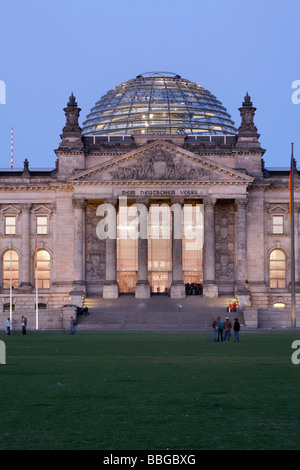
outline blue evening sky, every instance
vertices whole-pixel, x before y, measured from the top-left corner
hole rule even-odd
[[[65,120],[63,109],[73,91],[81,108],[80,125],[96,101],[113,87],[142,73],[152,71],[174,72],[205,87],[221,101],[238,127],[240,123],[239,109],[248,90],[256,110],[255,120],[262,147],[266,149],[264,159],[268,167],[290,167],[291,142],[294,142],[294,155],[300,166],[300,104],[292,103],[292,82],[300,79],[300,0],[61,0],[0,0],[0,80],[6,84],[6,104],[0,104],[0,167],[10,168],[10,130],[14,127],[14,168],[23,167],[24,158],[28,159],[31,168],[54,168],[56,157],[54,151],[60,143],[60,136]]]

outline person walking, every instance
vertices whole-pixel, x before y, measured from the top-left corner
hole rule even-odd
[[[23,314],[21,322],[22,331],[22,335],[26,335],[27,320],[25,316]]]
[[[6,323],[6,334],[9,335],[10,335],[10,318],[7,318]]]
[[[223,336],[224,322],[223,322],[221,317],[219,317],[218,322],[218,334],[217,341],[220,342],[220,338],[222,343],[223,341]]]
[[[226,341],[226,338],[228,343],[230,340],[232,325],[231,321],[230,321],[229,317],[226,317],[226,319],[224,323],[224,341]]]
[[[236,318],[234,322],[234,326],[233,326],[235,338],[235,342],[239,342],[239,338],[240,324],[237,318]]]

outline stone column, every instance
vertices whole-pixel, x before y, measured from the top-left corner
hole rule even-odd
[[[104,284],[103,289],[103,298],[111,299],[118,298],[119,294],[119,289],[117,281],[117,210],[118,202],[117,198],[109,198],[104,201],[107,205],[107,221],[109,225],[109,234],[105,240],[106,250],[106,275]]]
[[[236,292],[239,296],[239,301],[240,305],[248,304],[249,300],[249,292],[246,288],[247,272],[247,226],[246,219],[247,203],[247,199],[246,198],[242,199],[235,199],[236,211],[236,237],[237,235],[236,244]]]
[[[29,289],[32,287],[31,280],[31,268],[33,261],[31,258],[30,235],[30,215],[31,203],[22,203],[21,206],[22,216],[21,214],[22,219],[21,223],[22,231],[21,245],[22,259],[21,280],[20,287],[24,289]]]
[[[183,279],[182,260],[182,235],[183,237],[182,228],[182,212],[184,204],[184,199],[180,198],[175,198],[171,200],[172,204],[171,208],[172,212],[172,233],[173,237],[172,242],[172,264],[173,268],[172,273],[172,281],[170,293],[170,298],[181,298],[185,297],[185,287]]]
[[[214,211],[215,207],[216,199],[210,198],[203,198],[204,208],[204,236],[203,259],[203,297],[218,297],[218,288],[216,284],[215,277],[215,222]]]
[[[85,216],[85,198],[74,198],[72,201],[74,209],[74,282],[73,280],[74,289],[71,293],[71,302],[77,305],[81,306],[82,302],[82,296],[85,292],[84,272],[85,260],[84,238]]]
[[[150,290],[150,286],[148,280],[148,219],[147,217],[148,213],[148,209],[149,199],[140,199],[136,201],[139,218],[138,248],[138,280],[136,284],[135,297],[141,299],[150,298],[151,293]]]

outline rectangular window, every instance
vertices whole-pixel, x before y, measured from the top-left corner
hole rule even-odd
[[[47,234],[48,232],[48,221],[47,216],[37,216],[36,221],[36,233],[39,234]]]
[[[3,312],[6,313],[10,312],[10,303],[5,303],[3,306]],[[12,312],[16,311],[15,310],[15,306],[16,305],[12,304]]]
[[[16,217],[14,216],[5,216],[5,235],[12,235],[16,234]]]
[[[284,232],[284,219],[282,215],[274,215],[273,218],[273,234],[283,234]]]

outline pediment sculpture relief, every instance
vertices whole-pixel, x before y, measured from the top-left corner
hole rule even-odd
[[[111,171],[110,174],[114,180],[188,180],[190,179],[197,180],[201,178],[209,178],[210,172],[201,167],[198,167],[184,162],[182,158],[175,157],[161,149],[160,149],[140,158],[132,164],[127,166],[123,166]]]

